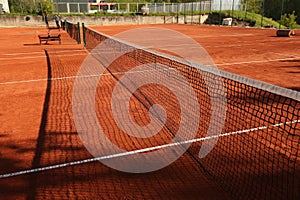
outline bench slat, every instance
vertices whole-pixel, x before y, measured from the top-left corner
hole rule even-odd
[[[37,36],[39,37],[40,45],[42,41],[45,41],[47,45],[48,40],[49,41],[59,41],[59,44],[61,44],[61,40],[60,36],[62,35],[58,34],[59,35],[41,35]]]

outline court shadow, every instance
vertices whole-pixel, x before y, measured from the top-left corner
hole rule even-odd
[[[30,44],[22,44],[25,46],[40,46],[40,44],[38,43],[34,43]]]
[[[300,87],[290,87],[287,89],[293,89],[291,90],[299,91],[300,93]]]
[[[300,72],[300,71],[290,71],[287,73],[294,74],[299,74]]]
[[[295,59],[297,60],[284,60],[280,62],[300,62],[300,59]],[[300,68],[300,65],[299,66]]]
[[[43,149],[45,140],[45,131],[48,113],[48,109],[50,100],[51,88],[52,84],[51,77],[52,79],[51,66],[50,59],[47,50],[45,50],[45,53],[47,61],[47,76],[48,78],[46,91],[44,103],[43,107],[43,111],[39,130],[39,134],[37,140],[36,147],[33,160],[32,163],[32,168],[36,168],[40,165],[42,153],[43,153]],[[34,191],[29,192],[27,196],[27,199],[35,199],[35,189],[37,186],[37,176],[33,176],[29,184],[29,186]]]
[[[0,193],[1,199],[17,199],[17,196],[23,196],[27,194],[26,182],[27,182],[26,178],[23,177],[25,176],[11,176],[13,177],[0,178]],[[5,158],[0,156],[0,168],[1,174],[15,172],[13,171],[17,169],[21,170],[20,163],[21,165],[20,160],[12,158]]]
[[[7,137],[10,135],[5,133],[0,133],[0,138]]]

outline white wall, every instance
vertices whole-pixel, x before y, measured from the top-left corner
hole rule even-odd
[[[68,16],[60,18],[62,21],[66,20],[70,22],[75,23],[80,22],[80,23],[84,22],[86,26],[87,25],[113,25],[120,24],[118,25],[125,24],[165,24],[163,23],[171,24],[177,22],[176,16],[165,16],[167,17],[159,16],[144,16],[138,15],[140,16],[99,16],[95,17],[79,16]],[[0,16],[0,27],[35,27],[37,26],[46,28],[45,22],[43,20],[41,16],[31,16],[31,19],[28,21],[25,20],[26,16],[1,15]],[[178,23],[182,24],[186,22],[187,23],[191,23],[193,20],[193,23],[203,23],[207,19],[208,15],[203,15],[187,16],[189,15],[183,16],[184,15],[178,17]],[[48,22],[51,26],[55,26],[54,19]]]

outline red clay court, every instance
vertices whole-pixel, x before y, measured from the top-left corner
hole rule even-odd
[[[66,32],[61,30],[61,45],[56,41],[50,41],[48,45],[39,45],[38,35],[48,32],[43,28],[1,28],[0,79],[0,125],[0,196],[4,199],[256,199],[298,199],[300,195],[300,158],[299,154],[300,134],[300,110],[299,93],[295,92],[300,90],[300,31],[293,37],[276,37],[276,29],[241,28],[212,26],[184,25],[124,25],[91,27],[92,29],[111,35],[134,29],[151,27],[175,30],[195,40],[207,51],[218,69],[293,90],[292,93],[297,99],[284,97],[262,89],[240,83],[236,80],[223,79],[227,95],[227,106],[225,123],[222,134],[213,150],[202,160],[198,156],[203,140],[192,142],[190,148],[177,160],[163,169],[147,173],[126,173],[111,168],[95,160],[83,144],[75,125],[72,107],[72,96],[77,74],[85,59],[94,52],[90,49],[100,42],[92,39],[87,44],[87,48],[70,38]],[[154,55],[136,50],[120,57],[103,70],[105,75],[97,85],[95,103],[97,119],[110,140],[115,144],[127,151],[131,151],[169,144],[180,124],[180,114],[179,103],[174,95],[168,89],[153,85],[142,87],[130,101],[130,114],[137,123],[142,126],[150,122],[148,111],[153,104],[159,104],[166,108],[167,119],[163,129],[156,135],[150,138],[142,139],[126,135],[117,125],[111,110],[111,100],[114,87],[122,79],[123,73],[145,62],[152,62]],[[211,108],[209,93],[201,84],[204,76],[216,78],[209,73],[201,73],[183,64],[157,56],[155,61],[169,64],[187,78],[195,91],[200,105],[206,108],[200,119],[198,132],[195,138],[203,138],[209,127]],[[179,43],[171,43],[184,52],[189,47]],[[83,78],[81,82],[89,88],[89,78]],[[85,124],[86,128],[90,128],[90,124]],[[136,55],[143,56],[136,60]],[[148,72],[143,72],[146,77]]]

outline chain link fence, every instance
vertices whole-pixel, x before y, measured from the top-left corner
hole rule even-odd
[[[149,14],[154,13],[176,13],[205,12],[209,12],[218,10],[241,10],[242,8],[241,0],[211,0],[195,2],[187,3],[126,3],[128,2],[120,3],[107,3],[109,2],[98,3],[78,2],[67,0],[65,2],[59,1],[61,2],[54,2],[57,8],[59,13],[87,13],[85,12],[91,13],[99,11],[107,12],[126,13],[141,13],[143,8],[147,8]]]
[[[104,1],[91,3],[86,0],[53,0],[54,13],[63,14],[89,14],[96,13],[100,15],[106,15],[106,13],[114,13],[122,15],[157,15],[164,16],[166,23],[204,23],[220,25],[224,23],[224,18],[232,18],[232,25],[240,24],[247,26],[262,26],[260,27],[274,26],[280,28],[282,24],[286,27],[291,27],[295,25],[287,19],[293,11],[295,16],[300,15],[300,1],[286,0],[199,0],[198,2],[182,3],[143,3],[115,2],[111,1],[105,2]],[[35,0],[29,0],[33,2],[33,4],[29,6],[22,0],[18,8],[11,9],[12,13],[19,13],[23,14],[32,13],[43,15],[44,14],[38,11],[41,9],[41,3]],[[300,16],[296,19],[300,24]],[[276,25],[273,20],[278,22]],[[208,19],[204,19],[208,15]],[[0,2],[6,0],[0,0]]]

